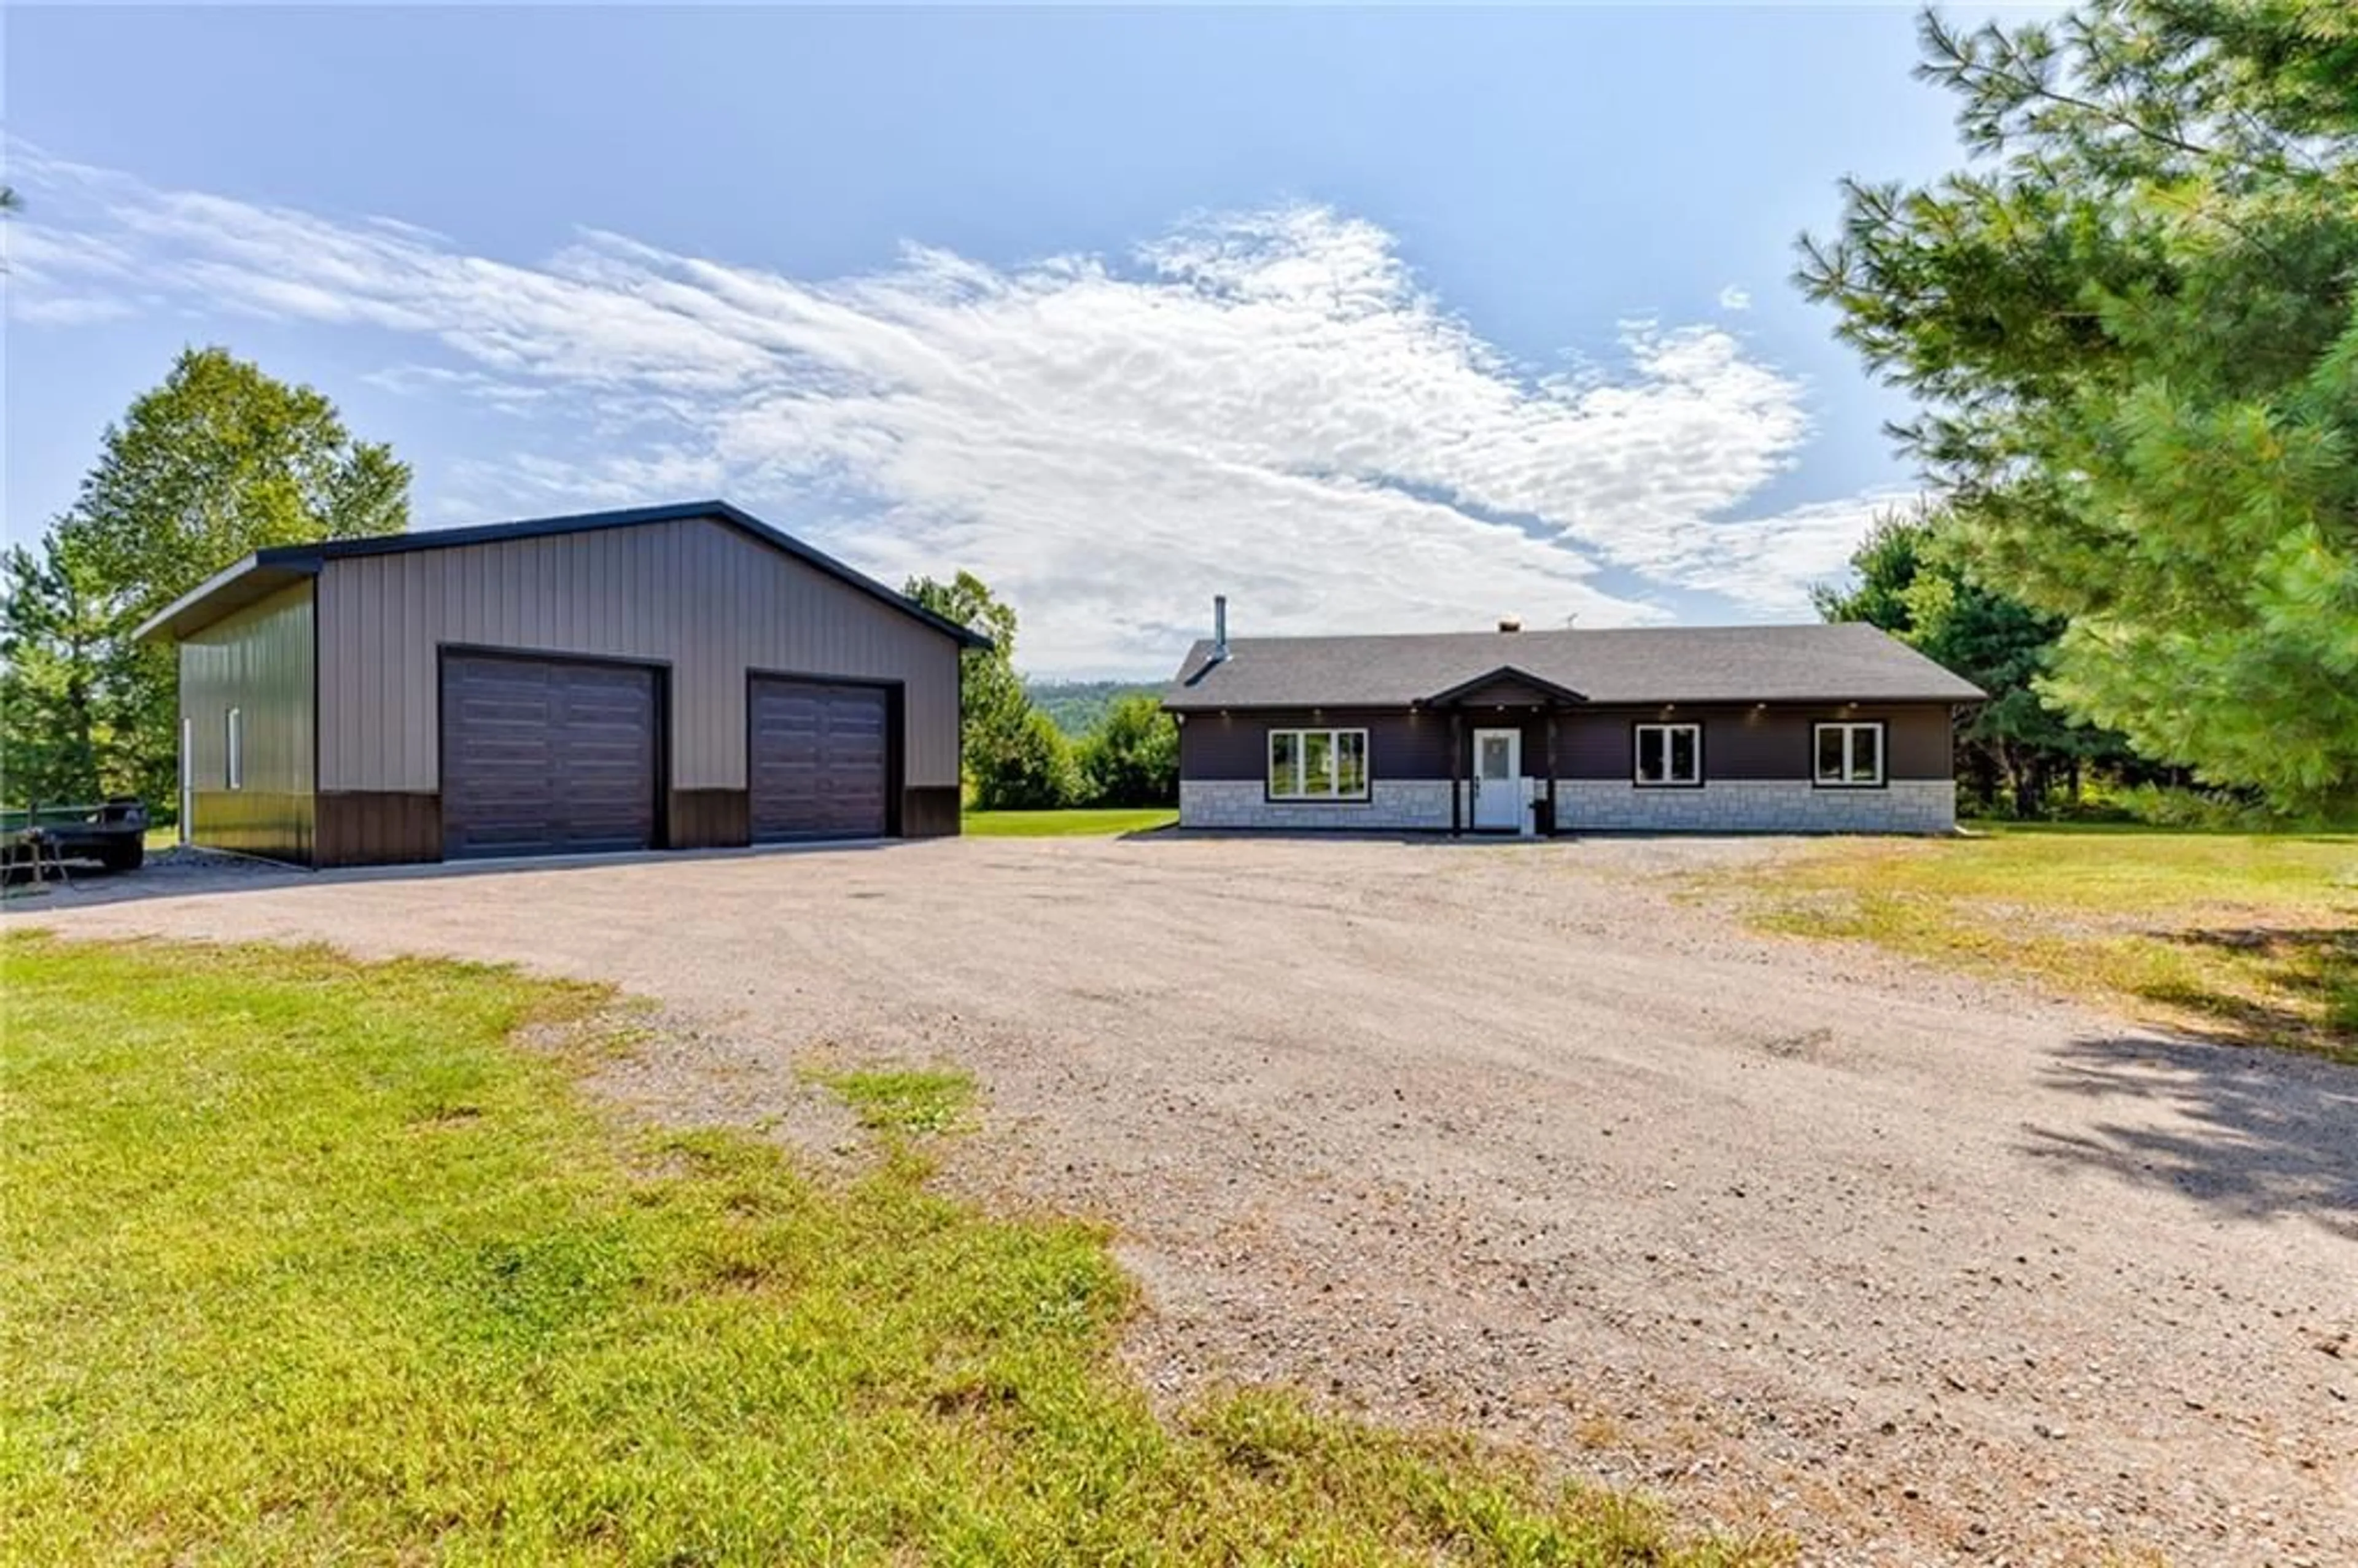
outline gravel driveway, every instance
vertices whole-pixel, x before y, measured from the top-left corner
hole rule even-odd
[[[1103,1215],[1152,1302],[1129,1347],[1149,1385],[1175,1398],[1211,1380],[1282,1379],[1390,1421],[1454,1421],[1555,1452],[1574,1473],[1638,1483],[1725,1521],[1779,1523],[1824,1562],[2061,1562],[2154,1547],[2177,1563],[2358,1563],[2358,1073],[2301,1058],[2169,1040],[2084,1010],[1856,953],[1748,937],[1709,904],[1672,896],[1678,871],[1785,851],[1772,841],[1637,841],[1500,846],[1200,839],[1167,834],[1124,841],[968,839],[821,852],[722,855],[490,871],[301,876],[180,867],[11,903],[12,914],[67,932],[324,939],[369,955],[414,950],[519,960],[656,995],[677,1027],[623,1086],[660,1115],[796,1124],[795,1060],[810,1051],[962,1062],[989,1091],[988,1127],[954,1153],[950,1178],[997,1197]]]

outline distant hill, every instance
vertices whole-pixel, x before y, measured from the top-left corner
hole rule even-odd
[[[1110,681],[1060,681],[1026,679],[1025,687],[1034,704],[1048,715],[1066,738],[1076,740],[1094,729],[1112,704],[1122,697],[1137,694],[1160,695],[1161,684]]]

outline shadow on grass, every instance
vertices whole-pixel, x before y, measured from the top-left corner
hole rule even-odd
[[[2215,1036],[2233,1043],[2288,1045],[2308,1050],[2347,1065],[2358,1065],[2358,927],[2286,928],[2269,925],[2157,931],[2155,937],[2182,947],[2224,956],[2255,974],[2279,1000],[2262,1000],[2185,979],[2144,986],[2142,996],[2218,1022]]]
[[[2036,1158],[2103,1173],[2132,1184],[2177,1192],[2227,1216],[2249,1219],[2301,1217],[2358,1242],[2358,1069],[2299,1057],[2247,1052],[2197,1040],[2126,1035],[2081,1038],[2061,1048],[2042,1076],[2050,1086],[2119,1113],[2068,1130],[2028,1126],[2026,1151]]]

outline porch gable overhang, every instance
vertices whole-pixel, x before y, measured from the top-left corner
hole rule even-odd
[[[1509,664],[1499,666],[1419,699],[1416,706],[1446,708],[1497,704],[1496,696],[1477,699],[1478,696],[1500,687],[1518,687],[1529,691],[1537,701],[1510,702],[1505,706],[1533,707],[1552,710],[1585,705],[1590,700],[1585,694]]]

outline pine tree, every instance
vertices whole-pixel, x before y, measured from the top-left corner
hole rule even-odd
[[[1840,333],[1925,407],[1898,436],[1950,502],[1975,579],[2065,623],[2038,689],[2080,719],[2120,730],[2147,757],[2185,759],[2208,782],[2255,787],[2286,809],[2333,809],[2358,801],[2358,14],[2333,0],[2096,0],[2058,23],[1955,32],[1927,13],[1921,76],[1957,95],[1963,137],[1981,164],[1918,189],[1850,181],[1839,235],[1805,242],[1800,283],[1841,311]]]

